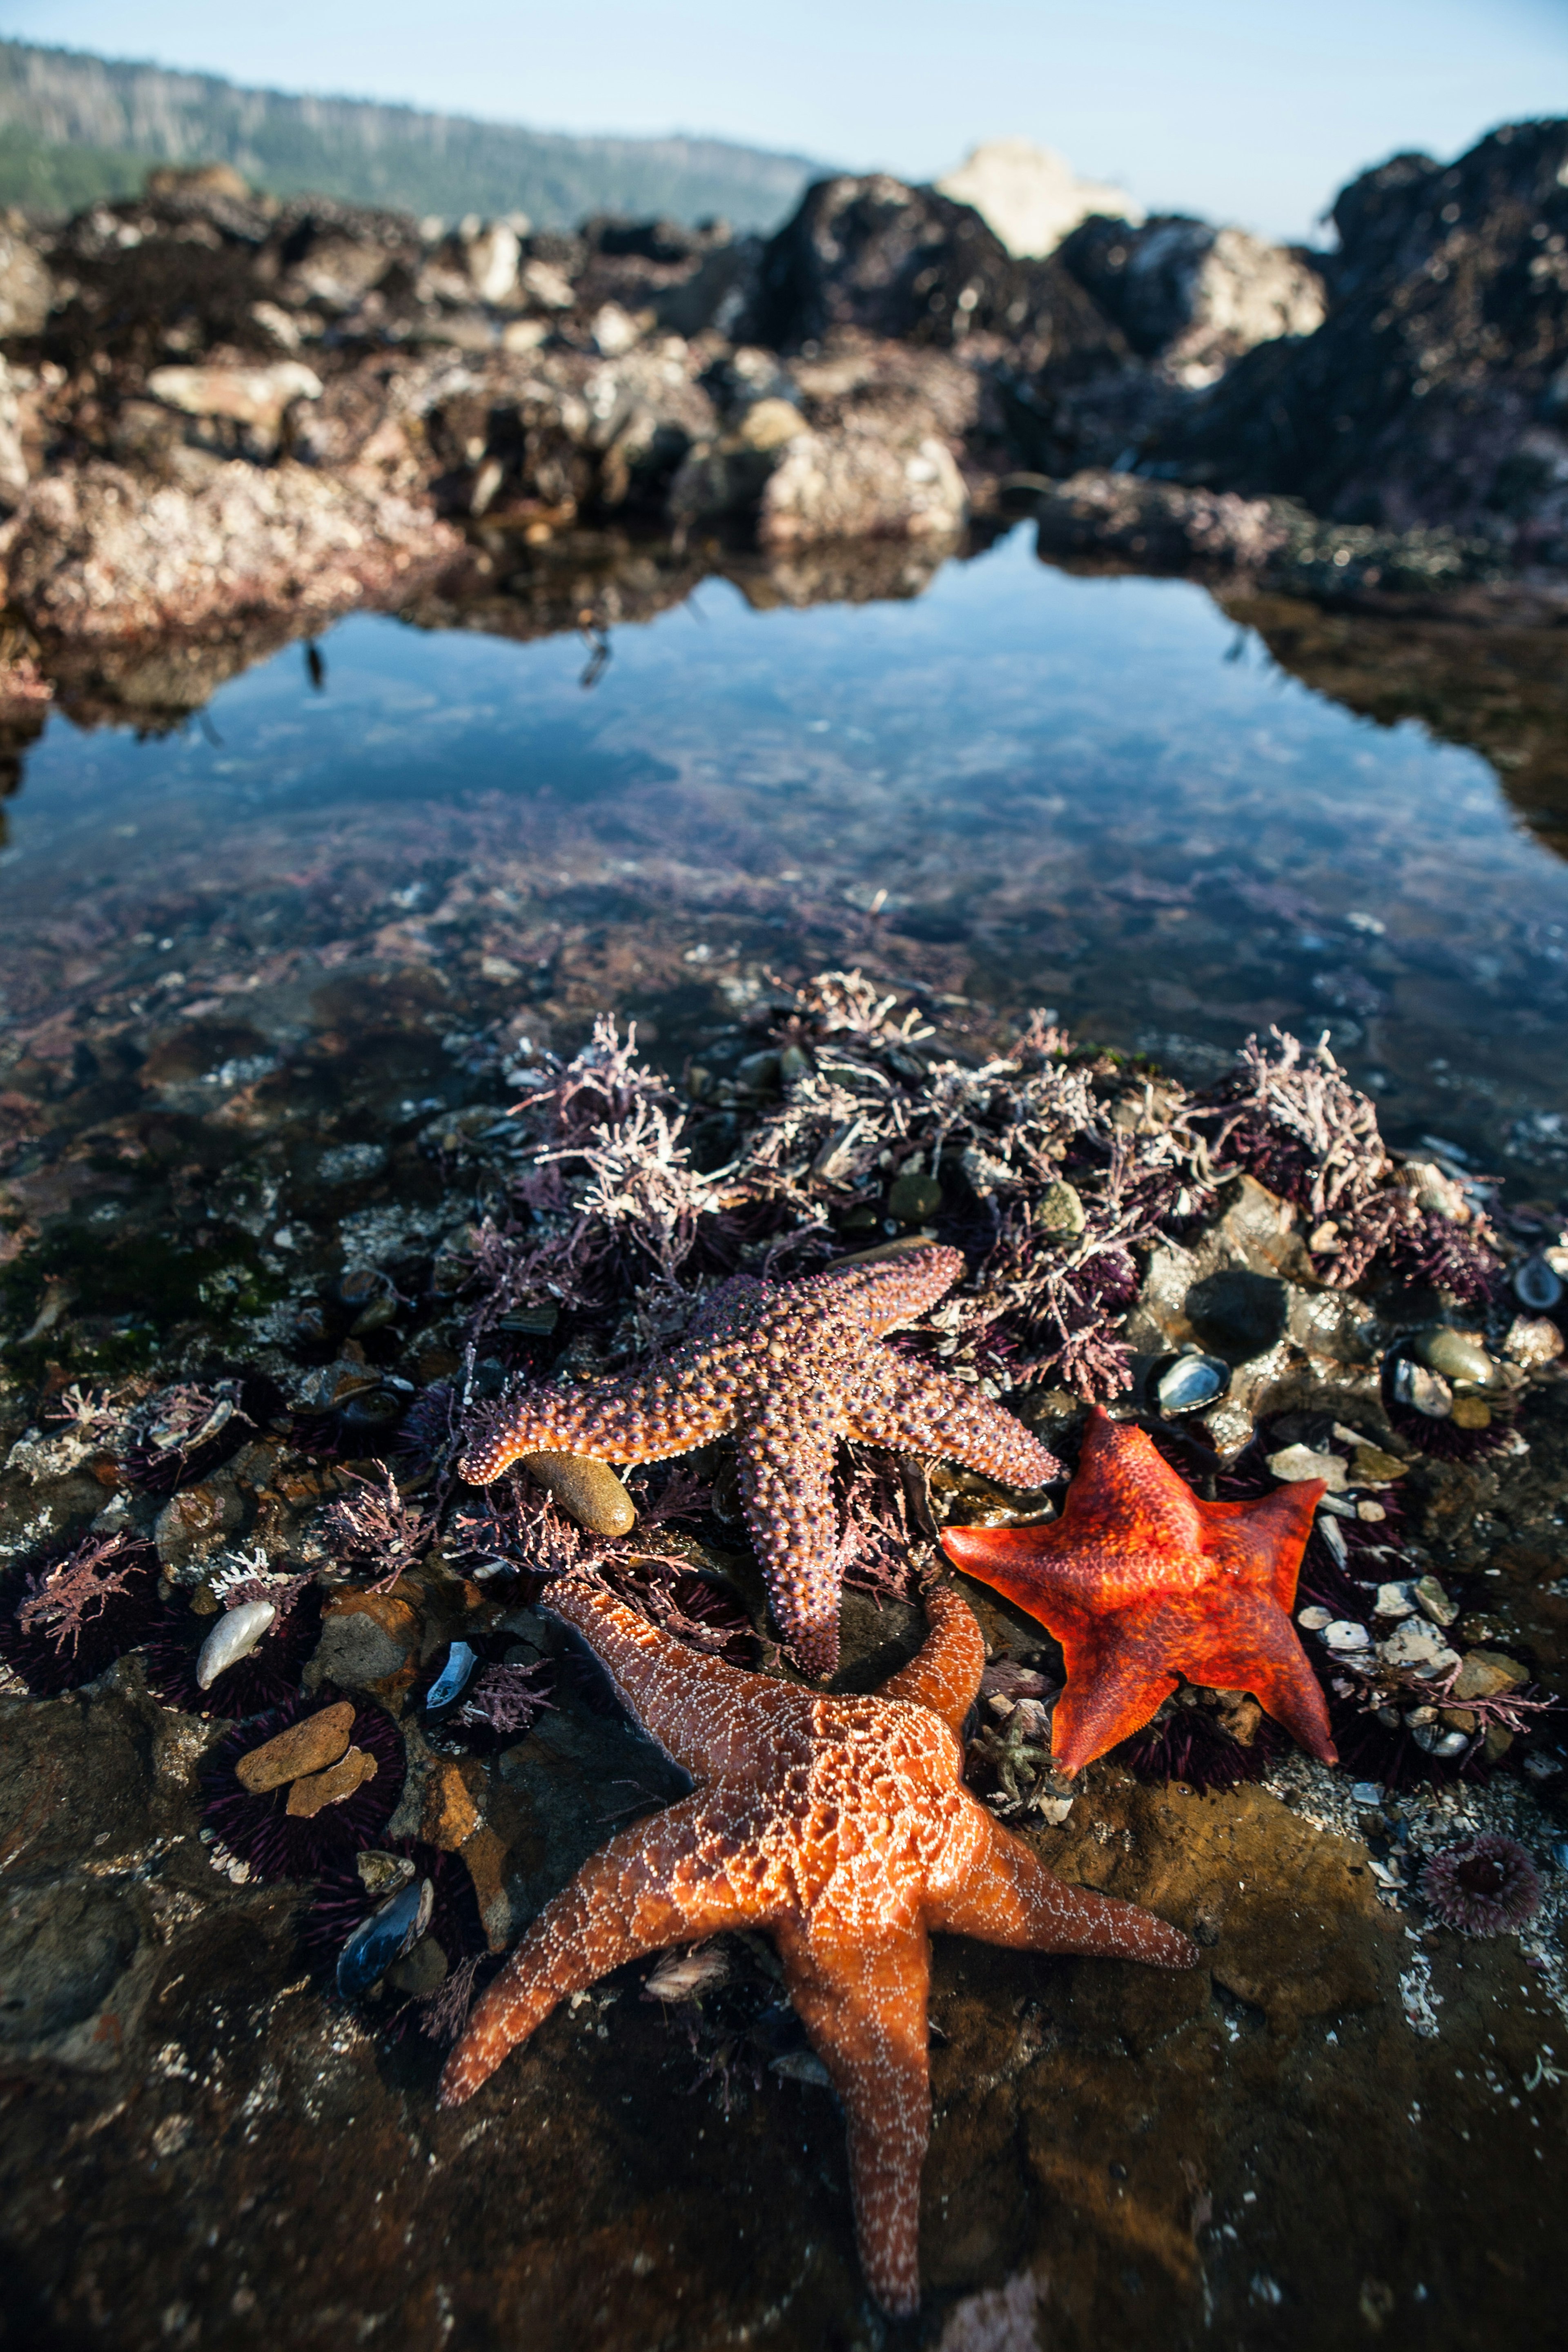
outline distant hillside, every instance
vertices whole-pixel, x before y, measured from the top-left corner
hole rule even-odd
[[[301,97],[239,88],[220,78],[96,58],[83,53],[0,40],[0,201],[56,209],[138,189],[148,163],[226,161],[258,187],[280,194],[311,191],[450,218],[521,210],[540,226],[565,226],[595,211],[696,220],[721,215],[740,229],[774,226],[821,168],[805,157],[778,154],[710,139],[574,137],[353,100]]]

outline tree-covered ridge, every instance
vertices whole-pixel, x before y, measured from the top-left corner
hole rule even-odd
[[[448,217],[522,210],[541,226],[564,226],[595,211],[695,220],[721,215],[740,228],[771,227],[791,209],[816,166],[805,157],[772,153],[714,139],[576,137],[348,99],[324,99],[242,89],[220,78],[0,40],[0,200],[57,210],[138,187],[148,163],[226,161],[258,186],[282,195],[307,190]]]

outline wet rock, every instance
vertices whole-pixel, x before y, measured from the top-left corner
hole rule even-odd
[[[1180,215],[1161,215],[1134,227],[1124,220],[1086,219],[1061,247],[1061,258],[1122,331],[1132,350],[1183,384],[1209,384],[1247,351],[1279,337],[1310,335],[1323,322],[1326,295],[1321,273],[1302,256],[1242,231]]]
[[[1289,1298],[1285,1284],[1274,1276],[1258,1274],[1242,1267],[1226,1267],[1199,1279],[1188,1291],[1185,1301],[1185,1315],[1198,1335],[1232,1361],[1244,1361],[1266,1352],[1285,1336],[1289,1317]]]
[[[307,1775],[314,1775],[337,1763],[348,1750],[355,1713],[353,1702],[340,1701],[304,1717],[239,1759],[235,1770],[241,1786],[253,1793],[261,1793]]]
[[[1303,341],[1264,345],[1245,357],[1158,446],[1157,458],[1218,487],[1299,496],[1317,513],[1393,529],[1445,523],[1530,551],[1533,561],[1560,561],[1568,533],[1563,412],[1555,388],[1568,352],[1556,239],[1568,238],[1568,124],[1552,120],[1503,126],[1447,168],[1425,155],[1403,154],[1352,181],[1332,207],[1341,248],[1330,269],[1330,311],[1321,328]]]
[[[887,1206],[889,1214],[903,1223],[921,1223],[941,1208],[942,1194],[939,1180],[921,1170],[916,1169],[903,1171],[889,1188]]]
[[[442,1852],[456,1853],[479,1826],[480,1814],[461,1766],[452,1759],[437,1759],[426,1781],[419,1832],[424,1841]]]
[[[290,462],[268,470],[237,462],[222,466],[207,487],[195,493],[166,485],[150,491],[121,468],[99,463],[61,470],[30,488],[17,512],[10,560],[12,598],[36,629],[78,638],[126,638],[168,631],[195,631],[284,604],[304,608],[319,622],[351,608],[399,599],[457,554],[460,543],[447,527],[396,492],[323,476]]]
[[[418,1619],[409,1603],[390,1594],[356,1591],[333,1595],[324,1612],[321,1634],[305,1672],[306,1687],[313,1688],[325,1682],[388,1697],[413,1679],[419,1633]]]
[[[294,1780],[285,1807],[289,1816],[311,1818],[329,1806],[343,1801],[365,1782],[374,1778],[378,1768],[374,1757],[351,1744],[339,1760],[321,1770],[310,1772]]]
[[[1511,1323],[1504,1342],[1504,1353],[1510,1360],[1531,1370],[1553,1361],[1563,1355],[1565,1344],[1563,1331],[1557,1323],[1545,1317],[1518,1316]]]
[[[1529,1681],[1529,1671],[1511,1657],[1499,1652],[1478,1648],[1465,1652],[1449,1695],[1456,1702],[1493,1696]]]
[[[968,515],[968,498],[961,474],[946,445],[930,435],[905,447],[893,446],[873,427],[831,435],[802,434],[790,440],[763,489],[757,525],[758,542],[766,549],[785,550],[824,540],[863,538],[952,538]]]
[[[1281,1449],[1268,1457],[1268,1467],[1274,1476],[1285,1482],[1322,1481],[1330,1492],[1341,1492],[1348,1483],[1347,1467],[1342,1456],[1315,1450],[1302,1444],[1296,1444]]]
[[[0,1903],[0,2043],[28,2045],[50,2041],[93,2018],[130,1967],[141,1940],[135,1917],[121,1897],[107,1885],[11,1883]]]
[[[223,1473],[174,1495],[159,1513],[153,1536],[163,1569],[177,1582],[200,1581],[200,1572],[214,1555],[225,1548],[228,1535],[240,1525],[245,1507],[232,1478]]]
[[[1482,1344],[1471,1335],[1446,1326],[1421,1334],[1416,1342],[1416,1352],[1427,1368],[1450,1381],[1460,1381],[1488,1386],[1496,1379],[1497,1366]]]
[[[1043,1189],[1035,1212],[1036,1221],[1044,1230],[1072,1237],[1085,1231],[1087,1220],[1082,1202],[1075,1187],[1065,1179],[1055,1179]]]
[[[9,212],[0,226],[0,338],[35,336],[44,327],[54,299],[53,280],[41,251],[19,214]]]
[[[320,400],[323,387],[320,376],[298,361],[281,361],[266,367],[170,366],[152,371],[147,380],[148,394],[164,405],[196,418],[223,420],[255,428],[262,446],[273,447],[287,411],[298,400]]]

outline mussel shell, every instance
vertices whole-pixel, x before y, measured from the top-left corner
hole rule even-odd
[[[539,1306],[517,1308],[501,1315],[496,1327],[504,1332],[545,1336],[553,1332],[559,1320],[560,1307],[552,1301]]]
[[[1403,1346],[1398,1351],[1391,1351],[1385,1370],[1389,1391],[1394,1402],[1429,1419],[1448,1419],[1452,1411],[1452,1396],[1447,1381],[1437,1373],[1423,1364]]]
[[[468,1643],[455,1639],[450,1644],[447,1660],[439,1675],[430,1687],[426,1699],[426,1709],[433,1712],[451,1704],[458,1697],[470,1678],[478,1663],[478,1654]]]
[[[1563,1280],[1542,1256],[1532,1255],[1521,1261],[1514,1269],[1511,1277],[1511,1287],[1521,1305],[1535,1314],[1550,1313],[1562,1302],[1564,1291]]]
[[[1232,1375],[1230,1367],[1220,1358],[1198,1353],[1181,1353],[1162,1358],[1151,1370],[1147,1389],[1158,1411],[1164,1416],[1177,1416],[1202,1411],[1222,1399],[1229,1390]]]
[[[257,1600],[227,1610],[203,1643],[196,1663],[196,1681],[202,1691],[209,1688],[219,1675],[252,1652],[274,1624],[278,1613],[273,1602]]]
[[[369,1991],[394,1964],[417,1942],[428,1926],[434,1904],[434,1886],[430,1877],[416,1878],[387,1900],[349,1937],[339,1956],[336,1969],[337,1990],[346,1999],[355,1999]]]

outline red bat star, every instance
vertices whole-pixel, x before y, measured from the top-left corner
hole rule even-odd
[[[1256,1501],[1210,1503],[1199,1499],[1138,1428],[1115,1423],[1096,1408],[1061,1517],[1050,1524],[996,1529],[950,1528],[942,1538],[947,1553],[964,1571],[1004,1593],[1040,1621],[1063,1646],[1068,1680],[1054,1714],[1052,1753],[1061,1770],[1074,1772],[1147,1723],[1182,1676],[1218,1688],[1247,1690],[1309,1750],[1327,1764],[1337,1761],[1325,1701],[1289,1619],[1301,1559],[1323,1483],[1312,1480],[1288,1485]]]

